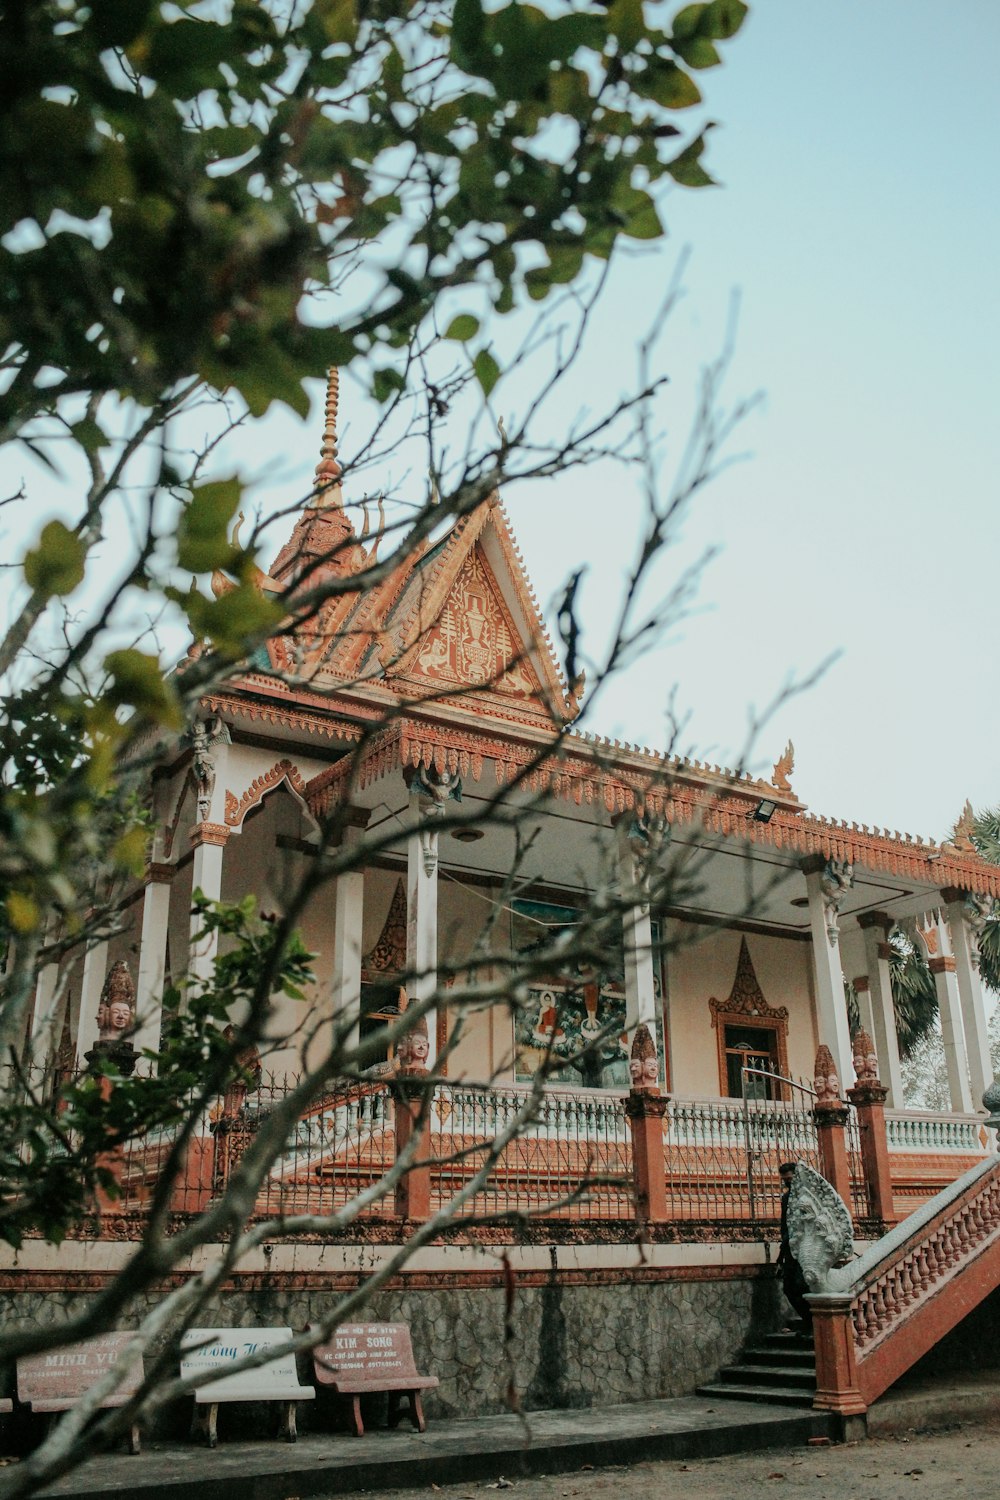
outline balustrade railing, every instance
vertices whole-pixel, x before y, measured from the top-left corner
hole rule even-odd
[[[864,1410],[992,1289],[1000,1273],[1000,1165],[995,1155],[982,1160],[845,1267],[829,1272],[822,1290],[813,1303],[817,1356],[817,1405],[846,1412]],[[962,1289],[950,1303],[947,1299],[947,1285],[968,1269],[971,1276],[973,1261],[980,1268],[973,1281],[962,1281]],[[990,1253],[990,1275],[982,1274],[980,1255]],[[840,1332],[846,1321],[846,1337]]]
[[[547,1213],[563,1218],[632,1218],[634,1211],[632,1180],[631,1139],[622,1097],[599,1091],[550,1090],[532,1102],[521,1127],[499,1157],[486,1183],[468,1208],[474,1212]],[[435,1207],[447,1202],[482,1167],[493,1140],[530,1105],[530,1087],[477,1088],[444,1082],[436,1084],[430,1110],[429,1150],[433,1160],[432,1191]]]
[[[717,1099],[670,1096],[661,1124],[666,1216],[670,1221],[740,1225],[740,1234],[768,1238],[780,1214],[779,1164],[790,1159],[821,1166],[810,1087],[774,1078],[767,1086],[782,1098]],[[500,1156],[471,1208],[475,1212],[555,1213],[556,1217],[629,1219],[638,1211],[632,1129],[622,1094],[549,1085]],[[260,1186],[257,1214],[329,1213],[376,1185],[395,1162],[397,1107],[391,1078],[373,1078],[330,1092],[293,1124]],[[476,1086],[448,1080],[429,1081],[419,1158],[430,1162],[431,1206],[442,1206],[483,1164],[495,1138],[514,1120],[532,1094],[528,1085]],[[268,1076],[254,1086],[236,1085],[205,1114],[197,1165],[182,1162],[174,1206],[187,1212],[218,1194],[296,1081]],[[950,1154],[956,1170],[984,1152],[980,1117],[893,1110],[887,1114],[887,1139],[896,1161],[893,1183],[901,1202],[920,1202],[943,1185]],[[173,1144],[174,1129],[151,1130],[114,1149],[107,1160],[120,1184],[120,1196],[103,1209],[140,1216],[161,1176]],[[870,1216],[860,1156],[856,1110],[850,1109],[846,1129],[851,1205],[859,1225]],[[365,1212],[393,1214],[394,1203],[382,1199]],[[643,1149],[658,1153],[659,1120]],[[183,1198],[192,1182],[200,1198]]]
[[[981,1115],[887,1110],[885,1116],[889,1149],[895,1151],[946,1152],[982,1155],[989,1153],[990,1147],[986,1140]]]

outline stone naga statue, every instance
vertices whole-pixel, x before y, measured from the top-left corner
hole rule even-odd
[[[801,1268],[810,1292],[827,1290],[830,1270],[849,1261],[854,1256],[853,1225],[850,1213],[839,1195],[826,1179],[802,1161],[796,1165],[788,1200],[787,1223],[789,1246]]]

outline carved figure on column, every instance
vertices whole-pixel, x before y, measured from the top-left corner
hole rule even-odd
[[[421,1015],[401,1038],[396,1048],[396,1059],[400,1072],[406,1074],[426,1074],[430,1047],[426,1015]]]
[[[628,825],[627,836],[628,844],[635,861],[638,882],[644,897],[648,896],[650,877],[660,855],[670,838],[671,829],[665,817],[649,814],[643,809],[637,807],[631,817]]]
[[[979,972],[981,961],[981,951],[980,946],[986,923],[996,915],[994,897],[984,892],[969,892],[965,898],[962,914],[968,932],[970,956],[974,968]]]
[[[220,718],[214,716],[204,721],[197,721],[190,727],[189,736],[193,751],[192,770],[195,782],[198,822],[205,822],[209,818],[216,779],[215,758],[213,752],[213,745],[230,743],[229,730]]]
[[[856,1078],[854,1086],[847,1091],[848,1097],[855,1105],[877,1103],[884,1103],[889,1091],[882,1085],[879,1075],[878,1060],[873,1040],[862,1027],[855,1034],[853,1041],[853,1062]]]
[[[811,1292],[823,1291],[832,1268],[847,1263],[854,1255],[853,1226],[849,1211],[838,1193],[822,1176],[800,1161],[795,1167],[787,1204],[787,1228],[790,1247]]]
[[[821,876],[820,887],[824,910],[825,923],[829,942],[832,948],[837,945],[839,935],[838,914],[848,890],[853,886],[854,864],[828,859]]]
[[[119,960],[109,970],[104,981],[97,1011],[98,1039],[93,1049],[86,1054],[87,1061],[97,1068],[102,1061],[112,1061],[121,1072],[128,1077],[134,1070],[137,1055],[130,1038],[135,1028],[135,989],[128,965],[124,960]]]
[[[433,874],[437,866],[438,856],[438,833],[433,821],[443,817],[449,800],[460,802],[462,797],[462,781],[460,776],[447,770],[439,771],[433,767],[425,768],[422,764],[414,770],[409,782],[409,792],[419,797],[419,811],[424,821],[419,833],[422,860],[425,872],[429,876]]]
[[[646,1023],[640,1023],[636,1028],[631,1049],[629,1067],[632,1091],[659,1092],[659,1072],[655,1041]]]
[[[815,1109],[843,1110],[844,1104],[840,1094],[840,1084],[831,1050],[826,1044],[821,1044],[818,1049],[814,1066]]]
[[[858,1083],[879,1083],[878,1068],[878,1061],[873,1041],[867,1032],[862,1028],[855,1033],[853,1041],[853,1062]]]

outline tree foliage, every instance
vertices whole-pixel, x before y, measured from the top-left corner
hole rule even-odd
[[[706,187],[705,126],[683,124],[747,10],[741,0],[686,5],[675,15],[637,0],[481,4],[479,0],[176,0],[21,0],[0,12],[0,444],[86,480],[63,516],[39,516],[30,491],[4,496],[7,557],[20,563],[0,652],[4,699],[0,720],[0,1051],[5,1059],[0,1148],[7,1183],[0,1233],[9,1243],[84,1229],[97,1196],[116,1192],[110,1161],[124,1142],[161,1135],[169,1147],[143,1239],[115,1281],[64,1328],[8,1333],[8,1356],[108,1327],[199,1245],[226,1243],[218,1259],[143,1315],[137,1341],[155,1344],[195,1317],[243,1254],[276,1230],[249,1222],[256,1190],[300,1115],[337,1077],[357,1077],[371,1056],[337,1032],[320,1062],[269,1116],[219,1204],[180,1233],[160,1234],[185,1145],[213,1099],[238,1077],[247,1048],[264,1037],[272,996],[307,982],[310,959],[294,933],[314,890],[360,863],[334,817],[323,827],[323,853],[271,923],[248,906],[199,905],[204,928],[225,938],[209,976],[181,979],[162,998],[170,1014],[153,1078],[127,1078],[106,1058],[99,1077],[32,1085],[21,1052],[38,976],[115,933],[151,851],[150,770],[188,732],[206,690],[237,673],[281,622],[307,623],[343,583],[307,573],[282,592],[260,588],[257,526],[242,545],[232,527],[245,497],[242,479],[212,467],[216,438],[192,439],[193,426],[209,408],[228,432],[280,403],[304,415],[308,383],[334,364],[365,388],[381,412],[367,451],[375,457],[396,413],[422,438],[430,492],[394,533],[391,550],[349,585],[360,589],[516,473],[545,475],[622,447],[607,425],[629,402],[538,451],[519,428],[475,439],[447,473],[436,430],[459,391],[472,391],[487,412],[502,376],[496,320],[565,298],[583,321],[602,288],[602,269],[623,243],[652,245],[664,237],[663,187]],[[710,379],[682,484],[661,498],[650,474],[645,536],[604,665],[628,658],[651,633],[636,601],[675,514],[710,475],[729,424],[716,416]],[[456,1003],[491,1004],[555,963],[596,964],[622,917],[604,888],[568,947],[559,937],[490,989],[467,977],[451,990]],[[5,1485],[26,1494],[114,1434],[129,1413],[96,1414],[83,1405]],[[535,1104],[530,1095],[488,1149],[459,1198],[467,1202]],[[196,645],[178,672],[153,628],[163,618],[181,622]],[[281,1232],[337,1232],[349,1213],[282,1221]],[[439,1216],[369,1280],[373,1290],[443,1221]],[[566,591],[567,678],[577,677],[573,592]],[[554,342],[550,384],[562,379],[580,344]],[[430,996],[387,1029],[394,1041],[434,1007]],[[388,1194],[414,1161],[411,1149],[376,1188]],[[398,833],[369,838],[364,856],[378,858]],[[173,1390],[148,1387],[139,1398],[150,1408]],[[459,811],[435,825],[446,831],[472,816]],[[504,818],[500,795],[477,816]],[[656,387],[644,367],[639,402]],[[653,334],[641,328],[641,366]]]

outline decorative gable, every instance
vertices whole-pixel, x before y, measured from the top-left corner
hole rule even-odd
[[[486,687],[515,699],[539,698],[541,686],[528,658],[529,644],[520,640],[495,579],[478,543],[467,555],[435,624],[425,631],[407,665],[407,675],[414,680],[424,680],[438,688],[447,683],[462,688]]]

